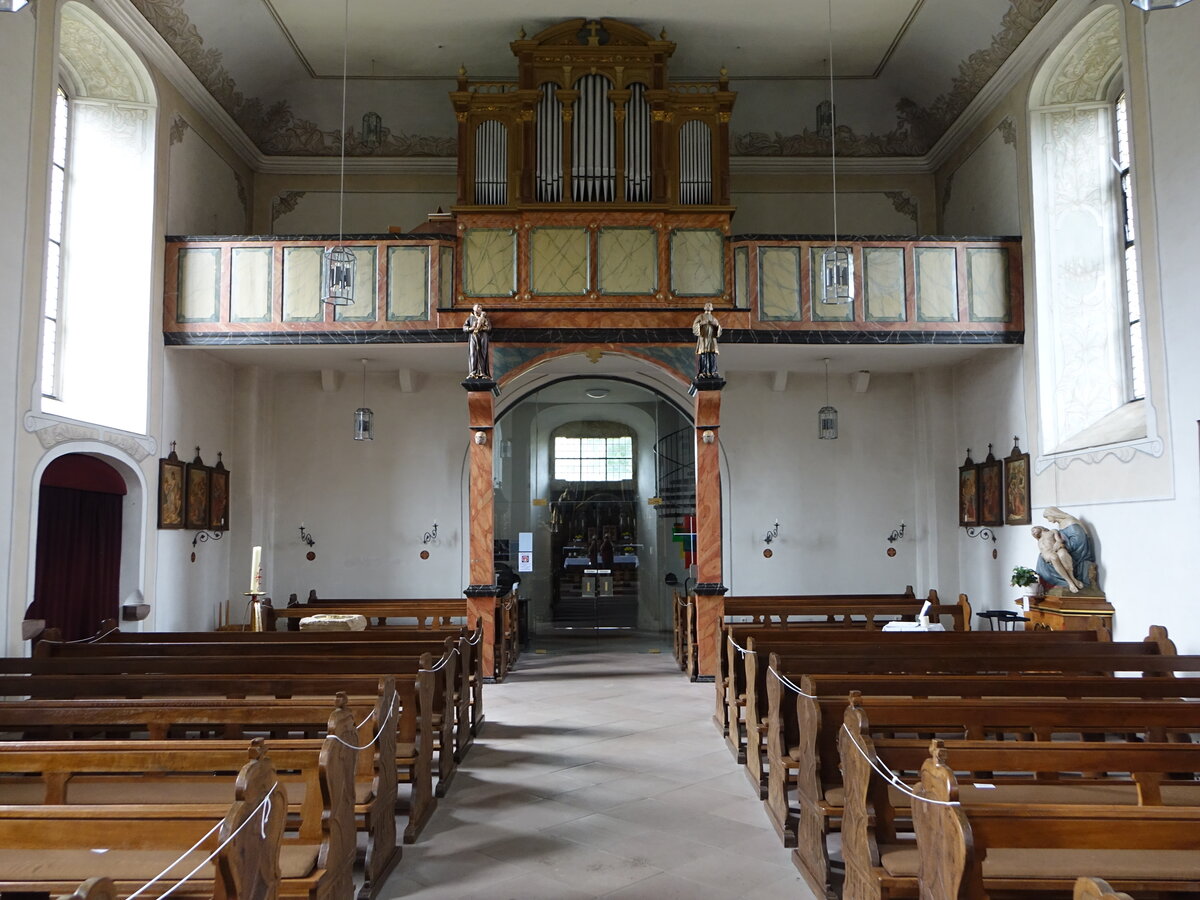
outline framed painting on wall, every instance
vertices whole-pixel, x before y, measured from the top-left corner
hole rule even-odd
[[[1031,523],[1031,504],[1029,471],[1030,457],[1028,453],[1022,453],[1014,437],[1014,447],[1009,456],[1004,459],[1005,525],[1027,525]]]
[[[218,452],[218,461],[210,472],[209,501],[209,519],[208,528],[213,531],[227,531],[229,527],[229,514],[230,496],[229,492],[230,474],[223,464],[222,454]]]
[[[204,530],[209,529],[210,468],[203,464],[197,447],[197,454],[193,461],[186,466],[186,487],[185,528],[195,530]]]
[[[158,529],[184,529],[185,489],[185,463],[179,460],[173,445],[169,456],[159,460]]]
[[[972,461],[969,449],[968,454],[963,465],[959,467],[959,489],[958,493],[959,525],[965,527],[979,525],[979,467]]]
[[[979,490],[979,524],[986,526],[1003,526],[1004,516],[1002,495],[1003,479],[1002,461],[995,459],[989,443],[989,452],[984,462],[979,464],[978,486]]]

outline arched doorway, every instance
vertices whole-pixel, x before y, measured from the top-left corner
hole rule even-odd
[[[692,566],[688,533],[695,510],[695,463],[691,421],[685,410],[663,393],[625,377],[568,375],[546,380],[511,403],[497,418],[494,465],[496,562],[499,572],[507,565],[520,582],[519,596],[526,599],[527,630],[535,644],[556,637],[595,637],[617,634],[660,635],[671,628],[673,595],[665,582],[669,573],[683,584]]]
[[[60,629],[65,640],[76,640],[94,634],[102,619],[118,617],[122,575],[123,510],[128,485],[119,471],[102,460],[86,454],[74,453],[58,457],[45,468],[39,484],[39,491],[33,601],[25,618],[45,620],[46,627]]]

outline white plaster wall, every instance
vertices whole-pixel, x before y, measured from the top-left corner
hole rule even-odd
[[[734,220],[734,232],[738,234],[832,234],[834,229],[833,216],[833,195],[829,192],[763,192],[742,191],[732,193],[731,199],[737,210]],[[909,213],[897,210],[896,205],[884,192],[848,192],[839,190],[837,196],[838,233],[842,235],[861,234],[901,235],[910,236],[918,232],[916,219]]]
[[[375,440],[369,443],[352,440],[353,412],[362,402],[362,380],[357,373],[345,376],[338,391],[322,392],[319,372],[277,376],[274,381],[272,474],[274,485],[270,532],[263,541],[264,569],[275,604],[285,603],[289,592],[305,596],[311,588],[326,596],[455,598],[467,587],[462,564],[466,554],[463,463],[468,439],[465,396],[457,377],[425,375],[414,393],[401,393],[394,371],[369,375],[366,404],[375,411]],[[309,562],[298,529],[302,522],[315,538],[316,560]],[[437,543],[422,546],[422,537],[436,519],[440,527]],[[429,560],[419,559],[422,548],[431,551]]]
[[[234,451],[232,417],[234,382],[233,367],[203,351],[179,348],[164,354],[162,395],[163,401],[160,452],[165,458],[175,441],[178,458],[187,462],[193,460],[198,446],[204,464],[214,466],[221,451],[225,467],[230,470],[232,496],[245,489],[239,478],[244,460]],[[152,510],[150,527],[157,539],[157,571],[153,594],[146,595],[153,612],[143,625],[146,630],[206,630],[214,627],[217,605],[233,599],[238,616],[240,596],[230,594],[229,572],[232,547],[244,539],[247,528],[231,515],[230,528],[220,539],[191,544],[197,533],[189,530],[157,530],[156,511]],[[157,471],[153,469],[147,478],[152,496],[157,499]]]
[[[921,592],[940,585],[916,584],[918,539],[899,541],[895,558],[886,556],[888,534],[902,522],[921,530],[916,515],[916,466],[913,380],[909,375],[872,376],[866,393],[854,393],[845,374],[835,372],[830,379],[830,402],[839,410],[839,438],[835,441],[818,440],[817,413],[825,400],[824,376],[791,376],[786,392],[773,392],[766,373],[731,375],[723,393],[720,441],[727,466],[727,506],[729,563],[723,579],[733,595],[860,591],[891,592],[911,584]],[[770,546],[774,556],[764,559],[764,534],[779,519],[779,536]]]
[[[991,132],[949,176],[948,185],[949,198],[945,202],[940,233],[951,235],[1015,235],[1021,232],[1017,171],[1016,145],[1007,141],[1000,127]]]
[[[189,125],[184,127],[181,138],[170,146],[168,182],[167,233],[173,235],[196,234],[242,234],[248,230],[248,212],[239,195],[239,187],[236,174],[226,161]]]
[[[8,585],[10,554],[6,551],[14,537],[19,514],[14,505],[15,445],[20,428],[20,415],[27,407],[28,397],[18,375],[21,312],[24,286],[37,283],[26,277],[26,261],[33,249],[26,245],[38,237],[26,234],[27,177],[30,164],[28,137],[31,125],[35,22],[32,5],[17,14],[6,14],[5,27],[0,29],[0,83],[9,87],[0,93],[0,121],[8,138],[0,142],[0,231],[11,238],[0,243],[0,270],[8,273],[0,285],[0,317],[10,325],[0,330],[0,359],[5,360],[0,372],[0,509],[5,511],[0,517],[0,584]],[[0,620],[0,641],[5,640],[10,624],[20,619],[17,609]]]
[[[429,214],[439,209],[448,210],[456,203],[453,192],[428,191],[400,192],[352,192],[345,193],[342,232],[346,234],[373,234],[386,233],[393,227],[409,230],[425,223]],[[322,234],[337,233],[339,217],[339,195],[336,189],[330,191],[306,191],[291,211],[275,216],[271,231],[276,234]]]

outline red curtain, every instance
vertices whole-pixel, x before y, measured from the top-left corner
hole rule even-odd
[[[34,599],[25,618],[45,619],[47,627],[61,628],[65,640],[75,640],[95,634],[102,619],[119,616],[119,604],[122,516],[123,497],[117,494],[43,485],[40,490]]]

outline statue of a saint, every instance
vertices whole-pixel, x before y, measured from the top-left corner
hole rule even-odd
[[[703,311],[694,318],[692,325],[692,330],[697,339],[696,347],[697,363],[697,378],[717,378],[717,356],[719,352],[717,341],[723,330],[719,322],[713,314],[713,306],[710,302],[705,304]]]
[[[491,379],[489,349],[490,321],[480,304],[476,303],[463,325],[463,331],[469,334],[468,379]]]
[[[1051,506],[1045,510],[1044,517],[1059,527],[1058,529],[1034,526],[1031,530],[1039,546],[1039,559],[1035,568],[1039,576],[1049,584],[1067,587],[1073,594],[1085,588],[1099,589],[1096,568],[1095,554],[1090,536],[1080,521],[1056,507]]]

